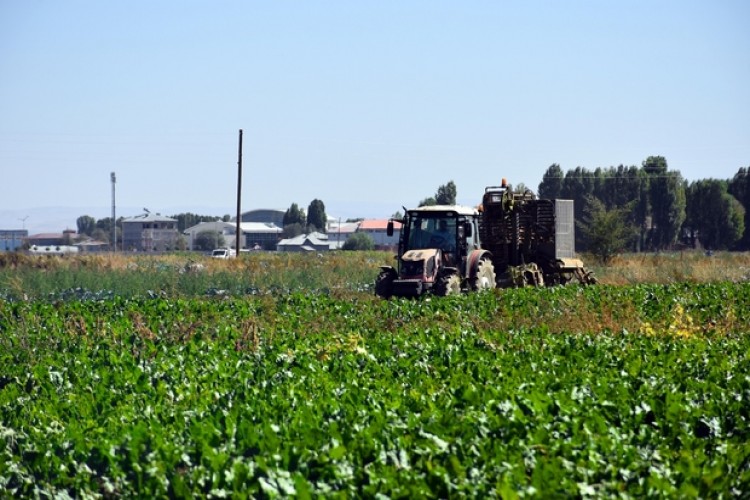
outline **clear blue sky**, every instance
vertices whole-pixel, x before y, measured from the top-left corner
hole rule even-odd
[[[243,208],[286,208],[294,201],[304,208],[318,197],[335,217],[388,216],[403,205],[412,206],[451,179],[457,184],[460,203],[478,203],[485,186],[499,183],[501,176],[536,189],[546,168],[558,162],[563,169],[639,165],[650,155],[661,155],[687,179],[730,178],[750,161],[750,2],[744,1],[380,1],[93,1],[0,0],[0,211],[7,215],[0,226],[18,226],[17,215],[38,207],[100,207],[106,217],[110,203],[110,171],[117,174],[117,205],[167,212],[177,208],[214,214],[235,213],[238,129],[244,129]]]

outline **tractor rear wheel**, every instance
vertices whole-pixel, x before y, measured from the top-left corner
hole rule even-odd
[[[461,277],[457,274],[451,274],[440,277],[435,286],[435,294],[440,296],[459,295],[461,292]]]
[[[496,286],[496,276],[492,262],[486,258],[481,260],[478,265],[476,274],[471,282],[472,290],[478,291],[495,288]]]

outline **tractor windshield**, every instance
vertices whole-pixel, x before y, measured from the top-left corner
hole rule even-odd
[[[407,247],[409,250],[431,248],[439,248],[446,252],[455,252],[457,241],[456,218],[439,214],[428,214],[411,217],[408,224],[408,243]]]

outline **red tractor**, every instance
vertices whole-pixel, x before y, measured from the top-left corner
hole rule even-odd
[[[496,279],[490,253],[481,247],[479,239],[479,210],[470,207],[437,205],[408,210],[401,221],[402,225],[398,246],[397,267],[383,266],[375,284],[376,295],[386,298],[393,296],[418,296],[428,291],[438,295],[451,295],[470,289],[476,290],[494,288]],[[388,234],[393,235],[393,221],[388,224]]]

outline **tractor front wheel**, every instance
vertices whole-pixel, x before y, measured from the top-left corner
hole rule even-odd
[[[436,284],[435,289],[435,293],[440,296],[459,295],[461,292],[461,277],[457,274],[448,274],[440,278]]]
[[[390,270],[383,270],[377,277],[375,283],[375,294],[382,298],[387,299],[391,297],[393,293],[393,282],[395,278],[395,273]]]

